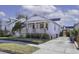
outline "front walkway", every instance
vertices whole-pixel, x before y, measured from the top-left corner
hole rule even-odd
[[[59,37],[61,38],[54,39],[47,42],[43,44],[38,45],[28,44],[34,46],[41,48],[39,50],[33,53],[34,54],[75,54],[79,53],[79,50],[77,50],[74,44],[70,43],[69,38],[67,37]]]

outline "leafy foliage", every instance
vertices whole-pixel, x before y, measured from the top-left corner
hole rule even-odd
[[[74,29],[70,31],[71,35],[76,36],[78,35],[78,30]]]
[[[22,26],[21,22],[16,22],[12,30],[12,31],[16,31],[22,28]]]
[[[39,39],[50,39],[50,36],[47,34],[46,33],[42,34],[37,33],[36,35],[35,33],[33,34],[27,33],[26,38],[30,38]]]

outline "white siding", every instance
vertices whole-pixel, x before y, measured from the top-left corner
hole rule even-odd
[[[30,28],[28,25],[28,33],[46,33],[53,37],[57,37],[56,36],[57,33],[59,36],[61,29],[61,27],[55,23],[51,21],[46,22],[48,23],[48,31],[46,28],[46,32],[43,27],[43,29],[37,28],[39,29],[36,28],[34,32],[31,26]],[[22,30],[23,35],[25,32],[26,34],[26,29],[25,28],[23,29]],[[41,20],[41,22],[42,22],[42,21]],[[31,22],[30,21],[30,23],[31,23]],[[32,21],[32,23],[33,23],[33,22]],[[37,23],[37,22],[36,21],[36,23]]]
[[[58,25],[52,22],[49,22],[49,27],[48,31],[49,35],[52,35],[52,37],[56,37],[56,34],[59,35],[61,31],[61,27]]]

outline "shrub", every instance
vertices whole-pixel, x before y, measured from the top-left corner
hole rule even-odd
[[[34,38],[39,39],[37,38],[45,39],[49,39],[51,37],[49,35],[45,33],[43,34],[39,34],[33,33],[35,34],[29,34],[29,32],[26,36],[26,38]]]
[[[63,36],[63,32],[64,31],[60,32],[60,35],[58,36]]]

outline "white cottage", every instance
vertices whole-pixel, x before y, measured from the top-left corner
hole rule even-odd
[[[50,20],[46,18],[39,16],[34,16],[30,18],[29,18],[26,23],[27,25],[27,30],[28,28],[27,32],[30,33],[45,33],[49,35],[53,38],[58,37],[61,31],[62,31],[62,27],[57,23],[53,20],[58,20],[60,18],[55,18]],[[26,34],[26,28],[24,27],[21,32],[22,32],[23,36],[24,35]]]

